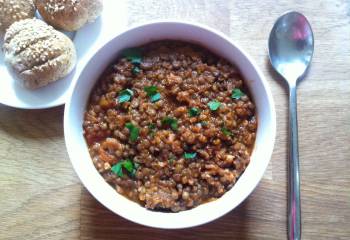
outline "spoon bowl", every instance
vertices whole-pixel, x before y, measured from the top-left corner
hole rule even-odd
[[[312,29],[305,16],[297,12],[290,12],[278,18],[271,32],[269,39],[269,55],[271,63],[275,69],[283,78],[289,82],[292,81],[296,81],[304,76],[307,69],[310,64],[312,58],[314,47],[314,39]]]

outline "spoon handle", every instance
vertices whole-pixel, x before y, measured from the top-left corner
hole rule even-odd
[[[288,194],[288,240],[301,240],[301,218],[300,195],[300,189],[299,166],[298,138],[297,110],[296,84],[289,86],[289,136],[290,140],[289,159],[289,171]]]

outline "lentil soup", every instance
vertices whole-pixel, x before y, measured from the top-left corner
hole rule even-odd
[[[117,192],[149,209],[160,211],[180,212],[219,198],[234,185],[249,163],[256,136],[257,122],[254,103],[239,71],[231,64],[200,46],[184,42],[167,40],[150,43],[138,48],[127,49],[121,53],[121,57],[111,64],[101,77],[92,92],[84,117],[83,128],[85,137],[93,163],[103,177]]]

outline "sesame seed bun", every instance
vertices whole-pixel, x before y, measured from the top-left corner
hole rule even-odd
[[[35,6],[33,2],[33,0],[0,0],[0,34],[3,35],[8,27],[13,23],[17,21],[29,18],[33,18],[35,14]]]
[[[54,29],[41,20],[35,19],[27,19],[16,22],[10,26],[5,35],[3,49],[5,56],[5,61],[17,78],[26,88],[33,89],[39,88],[66,76],[72,71],[76,63],[76,51],[73,43],[68,37]]]
[[[92,22],[101,14],[103,8],[103,4],[102,0],[67,0],[63,1],[61,0],[36,0],[35,4],[39,12],[45,21],[56,28],[67,31],[76,31],[87,23]]]

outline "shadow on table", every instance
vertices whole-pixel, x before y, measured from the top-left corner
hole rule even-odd
[[[238,208],[215,221],[198,227],[180,230],[165,230],[145,227],[131,222],[111,212],[94,199],[84,188],[83,190],[81,201],[81,239],[135,239],[152,240],[193,239],[203,240],[208,239],[212,240],[219,239],[228,239],[233,240],[237,239],[242,240],[248,239],[247,232],[248,217],[246,213],[246,209],[249,204],[249,199],[245,200]]]
[[[0,132],[5,132],[10,135],[16,138],[21,139],[44,139],[59,138],[63,138],[63,113],[64,109],[62,106],[49,109],[35,110],[29,110],[17,109],[1,105],[0,104]]]
[[[276,72],[270,62],[269,58],[267,56],[266,58],[266,67],[270,76],[271,76],[274,81],[276,81],[283,90],[285,92],[286,98],[285,102],[286,102],[285,112],[281,113],[280,115],[277,111],[277,122],[278,122],[280,126],[276,126],[281,128],[283,129],[277,130],[277,132],[284,131],[286,134],[287,139],[285,141],[285,149],[288,153],[289,149],[289,145],[288,130],[289,132],[288,125],[288,85],[282,76]],[[285,171],[287,171],[288,158],[288,154],[286,154],[286,158],[285,162],[286,164]],[[276,136],[277,140],[277,141],[282,142],[280,138],[281,134]],[[285,174],[286,177],[285,180],[287,184],[289,180],[288,178],[288,174]],[[289,192],[285,191],[285,198],[288,199],[288,193]],[[281,122],[286,122],[285,126],[281,126]],[[282,112],[282,108],[277,109],[277,107],[276,106],[276,111],[281,110]],[[282,117],[284,117],[287,119],[278,119]],[[279,104],[275,102],[275,103],[278,107]],[[286,210],[286,214],[288,214],[287,209]]]
[[[268,71],[268,73],[274,81],[276,81],[280,86],[281,87],[287,91],[287,83],[286,85],[285,81],[282,76],[277,73],[274,69],[271,64],[268,56],[266,56],[265,65],[266,63],[266,68]]]

